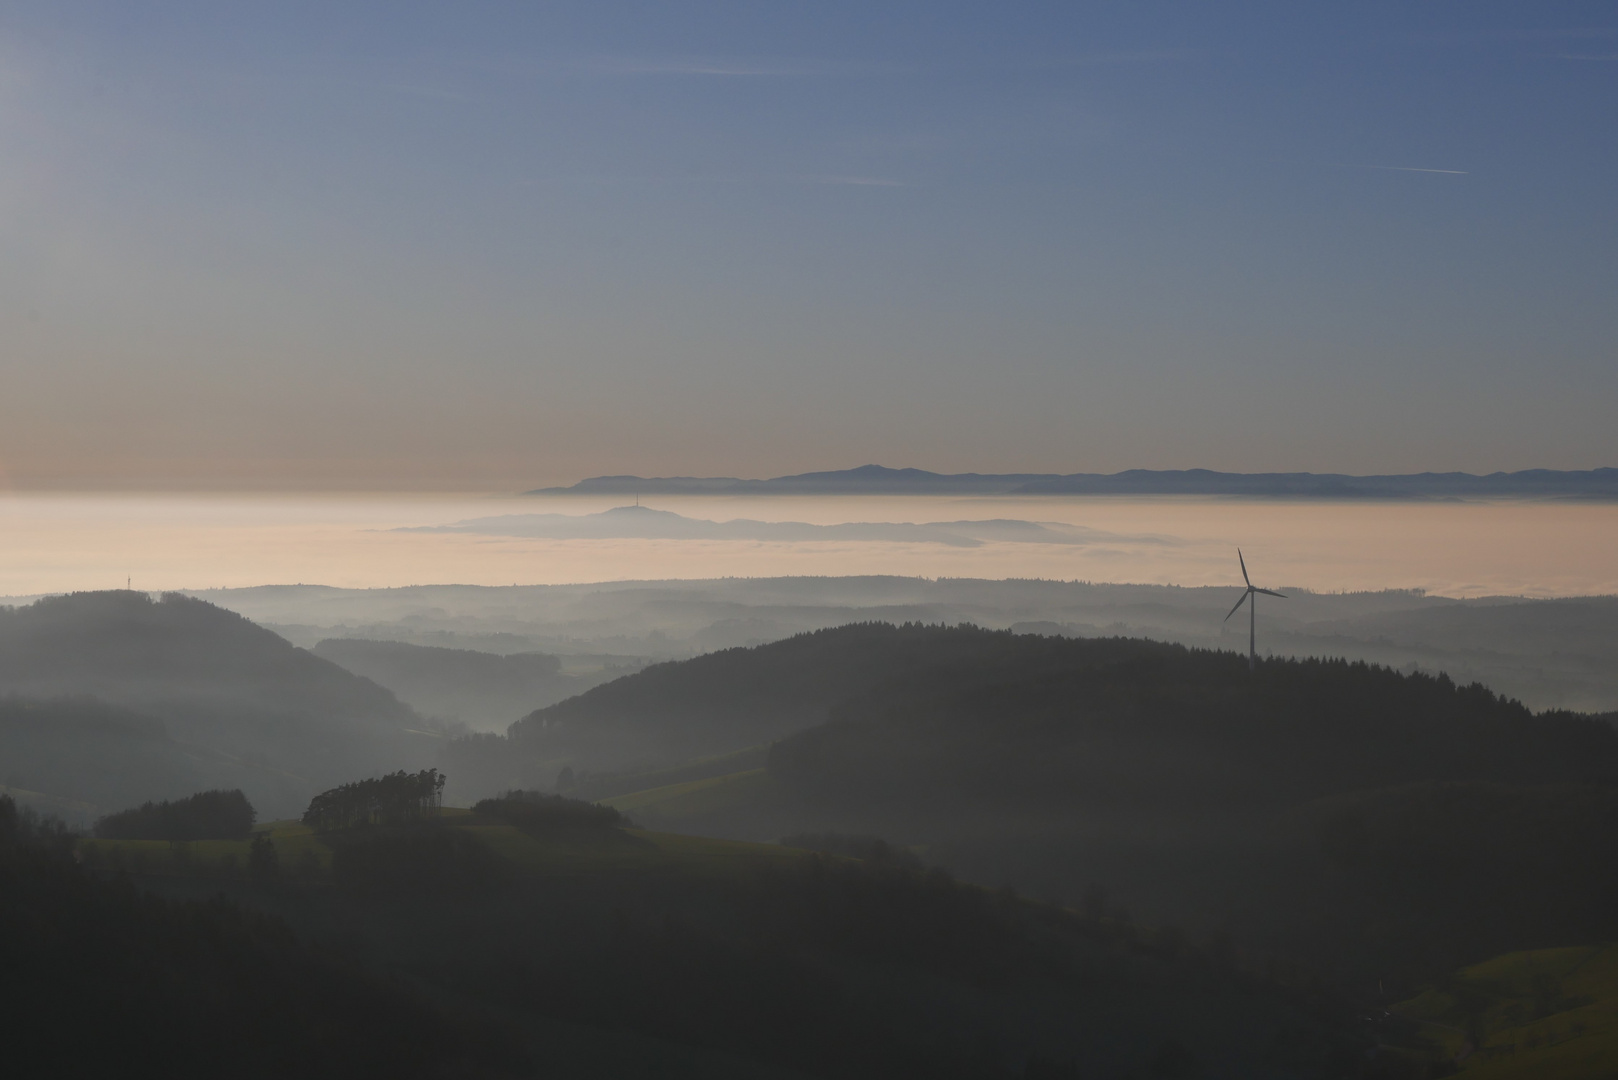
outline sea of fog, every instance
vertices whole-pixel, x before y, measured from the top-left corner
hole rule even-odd
[[[925,577],[1022,578],[1193,585],[1238,583],[1238,545],[1260,586],[1335,591],[1415,588],[1459,598],[1489,595],[1562,596],[1618,593],[1618,504],[1563,502],[1370,502],[1258,501],[1196,498],[723,497],[671,496],[645,500],[647,514],[605,513],[625,504],[623,498],[443,495],[381,496],[11,494],[0,496],[0,595],[15,597],[71,590],[132,587],[148,591],[298,583],[370,588],[429,583],[508,585],[643,579],[889,574]],[[836,529],[850,523],[944,525],[930,529]]]

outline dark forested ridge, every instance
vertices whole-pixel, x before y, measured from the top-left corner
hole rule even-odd
[[[938,692],[914,685],[892,686],[839,706],[832,721],[781,740],[770,749],[768,770],[778,779],[877,801],[986,800],[1002,807],[1234,808],[1295,805],[1342,792],[1435,780],[1483,780],[1525,784],[1618,782],[1618,731],[1599,719],[1559,712],[1536,714],[1479,686],[1457,687],[1443,675],[1402,674],[1364,664],[1314,660],[1265,662],[1253,673],[1240,656],[1127,640],[1047,643],[1003,635],[1015,643],[987,684]]]
[[[143,756],[154,771],[164,767],[179,773],[174,784],[129,793],[116,775],[88,767],[88,757],[72,768],[53,766],[50,747],[65,737],[60,730],[17,735],[38,753],[14,755],[5,767],[22,774],[47,776],[52,787],[11,786],[104,809],[208,786],[245,789],[254,803],[273,813],[295,813],[315,790],[353,775],[430,759],[435,739],[410,732],[423,721],[386,690],[304,650],[232,612],[173,593],[154,601],[143,593],[116,591],[55,596],[24,607],[0,608],[0,693],[36,699],[89,696],[142,715],[152,743]],[[163,738],[185,747],[181,757],[155,749]],[[127,718],[120,723],[132,730],[140,726]]]
[[[1433,856],[1437,885],[1347,859],[1324,840],[1351,796],[1368,829],[1454,830],[1439,803],[1396,793],[1458,783],[1511,792],[1533,789],[1561,810],[1527,819],[1557,851],[1564,836],[1599,837],[1589,816],[1618,779],[1618,734],[1605,719],[1564,712],[1535,713],[1482,687],[1348,662],[1267,660],[1251,673],[1243,657],[1131,639],[1072,640],[959,628],[862,624],[654,669],[535,715],[516,728],[506,752],[525,752],[527,738],[549,746],[588,745],[589,724],[616,733],[635,725],[706,723],[730,709],[738,741],[753,734],[750,717],[791,715],[793,700],[825,710],[826,719],[775,740],[765,770],[610,799],[641,823],[695,833],[761,839],[799,833],[873,834],[912,847],[984,884],[1009,882],[1040,895],[1075,897],[1099,885],[1147,917],[1228,930],[1250,948],[1306,963],[1327,978],[1409,980],[1506,950],[1551,945],[1574,908],[1554,889],[1514,895],[1522,916],[1513,922],[1486,914],[1494,890],[1458,887],[1467,875],[1518,872],[1535,843],[1505,844],[1499,833],[1453,846],[1453,858]],[[1614,897],[1599,859],[1569,868],[1586,895]],[[1392,817],[1375,810],[1385,799],[1404,808]],[[555,738],[542,724],[558,720],[565,734]],[[1584,904],[1576,925],[1596,927]],[[1424,934],[1442,947],[1413,947]],[[1426,912],[1407,925],[1400,912]]]
[[[1572,713],[1535,713],[1477,686],[1457,687],[1441,676],[1405,675],[1368,665],[1315,660],[1267,662],[1255,680],[1239,656],[1133,639],[1069,639],[972,628],[868,623],[809,633],[771,644],[658,665],[539,711],[513,725],[506,740],[485,737],[453,747],[447,759],[472,771],[487,769],[489,786],[549,786],[561,767],[601,771],[633,764],[666,767],[771,741],[771,775],[807,784],[860,787],[872,799],[908,786],[950,783],[951,802],[980,789],[989,798],[1027,800],[1044,790],[1063,802],[1127,798],[1129,791],[1182,801],[1224,785],[1230,800],[1313,798],[1340,790],[1442,778],[1546,782],[1618,780],[1618,742],[1609,726]],[[1142,773],[1119,773],[1128,752],[1147,754]]]
[[[1054,671],[1082,653],[1085,643],[978,631],[867,623],[808,633],[758,647],[729,649],[683,661],[655,665],[534,713],[512,725],[505,741],[467,741],[449,760],[469,770],[489,769],[492,787],[549,786],[561,765],[592,772],[674,767],[696,759],[736,752],[821,723],[831,716],[833,707],[884,688],[923,687],[939,692],[993,680],[1012,655],[1035,656]]]

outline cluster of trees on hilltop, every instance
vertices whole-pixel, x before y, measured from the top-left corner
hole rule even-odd
[[[187,798],[157,802],[148,801],[137,807],[102,817],[94,824],[94,835],[106,839],[187,841],[211,839],[240,839],[250,835],[257,813],[241,790],[216,790],[199,792]]]
[[[475,813],[502,819],[520,828],[536,831],[613,828],[630,824],[629,820],[613,807],[541,792],[512,789],[495,798],[478,801],[473,808]]]
[[[441,803],[445,777],[434,768],[414,773],[399,771],[383,776],[344,784],[316,795],[301,818],[304,824],[321,832],[372,824],[395,825],[423,820],[435,815]]]

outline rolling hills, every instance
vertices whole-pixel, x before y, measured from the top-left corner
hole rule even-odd
[[[1348,662],[1270,660],[1249,673],[1244,657],[1128,639],[1073,640],[959,628],[862,624],[650,669],[524,719],[508,741],[489,740],[479,752],[510,764],[600,761],[619,745],[657,748],[670,755],[771,739],[765,763],[715,776],[665,770],[639,791],[621,790],[606,800],[650,827],[760,841],[799,832],[869,833],[918,849],[971,880],[1067,899],[1100,888],[1147,918],[1229,933],[1245,948],[1308,967],[1344,986],[1407,985],[1493,953],[1566,942],[1557,935],[1614,933],[1618,885],[1607,871],[1609,796],[1618,777],[1618,733],[1602,719],[1564,712],[1533,712],[1484,688]],[[1515,892],[1501,883],[1540,882]],[[1492,823],[1478,836],[1468,822]]]
[[[431,758],[439,739],[422,729],[422,719],[389,691],[303,650],[232,612],[172,593],[155,600],[138,592],[74,593],[0,611],[0,693],[22,703],[7,713],[8,775],[55,777],[34,790],[20,780],[7,785],[116,810],[130,779],[112,765],[127,746],[138,746],[134,761],[148,761],[154,785],[141,798],[180,794],[185,787],[241,787],[266,811],[294,812],[315,792],[343,777]],[[93,708],[50,703],[63,698],[104,701],[100,722],[70,718]],[[74,740],[87,749],[68,767],[58,750]],[[156,779],[165,768],[173,781]]]

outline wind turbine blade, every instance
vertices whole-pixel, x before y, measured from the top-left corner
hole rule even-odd
[[[1283,594],[1264,589],[1255,588],[1254,591],[1279,598],[1288,598]]]
[[[1238,550],[1239,561],[1244,578],[1244,580],[1250,589],[1251,587],[1251,582],[1245,567],[1245,561],[1239,548]]]
[[[1223,621],[1227,621],[1247,601],[1251,595],[1251,590],[1244,593],[1227,615]]]

